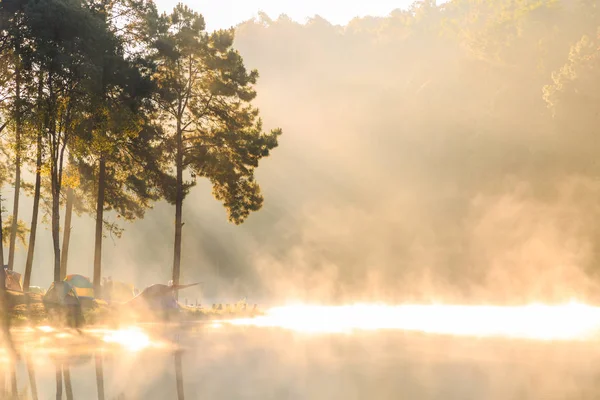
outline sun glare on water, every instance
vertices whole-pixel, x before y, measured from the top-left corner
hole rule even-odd
[[[147,334],[138,329],[132,328],[128,329],[124,329],[112,331],[105,334],[103,338],[104,342],[118,344],[130,351],[135,352],[149,347],[151,343],[150,339]]]
[[[548,340],[586,340],[596,337],[600,338],[600,308],[573,302],[568,304],[558,305],[533,304],[522,306],[487,306],[437,305],[362,305],[328,306],[298,305],[273,308],[267,311],[265,315],[253,318],[229,321],[235,325],[250,325],[264,327],[276,327],[310,333],[348,333],[361,330],[398,330],[437,334],[476,336],[490,336]]]

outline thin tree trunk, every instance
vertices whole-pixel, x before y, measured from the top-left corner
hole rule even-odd
[[[37,146],[36,169],[35,187],[34,192],[32,219],[31,223],[26,263],[24,277],[24,285],[23,290],[28,291],[29,289],[34,255],[38,218],[40,197],[41,179],[42,155],[42,133],[40,129],[37,136]]]
[[[12,360],[14,360],[16,353],[10,330],[10,324],[9,305],[6,287],[6,273],[3,266],[0,269],[0,326],[3,337],[4,343]],[[1,242],[2,236],[0,232],[0,244]],[[1,223],[1,216],[0,218],[0,225]],[[0,208],[1,210],[1,203]]]
[[[10,236],[9,248],[8,269],[13,271],[18,219],[19,203],[21,179],[21,131],[22,127],[21,120],[21,75],[20,66],[17,65],[15,79],[16,86],[15,101],[16,106],[15,115],[15,147],[15,176],[14,195],[12,221]]]
[[[174,285],[178,285],[180,277],[181,246],[182,232],[182,214],[183,192],[183,154],[182,131],[180,121],[177,121],[177,143],[176,166],[176,201],[175,224],[174,255],[172,280]],[[178,291],[174,291],[175,298],[178,299]]]
[[[51,100],[48,114],[50,119],[48,136],[51,144],[50,158],[51,170],[51,190],[52,200],[51,223],[51,230],[52,236],[54,257],[53,276],[54,282],[60,281],[60,260],[59,229],[60,225],[59,206],[59,199],[61,187],[61,181],[62,165],[58,165],[63,162],[60,156],[60,138],[56,130],[55,110],[56,106],[54,97],[53,82],[53,78],[52,69],[48,74],[48,85],[49,97]],[[58,365],[57,367],[57,374],[61,373]],[[58,394],[58,386],[57,388],[57,396]]]
[[[183,384],[182,363],[182,355],[180,350],[175,350],[175,370],[176,374],[177,396],[177,400],[184,400],[184,388]]]
[[[4,263],[4,253],[3,242],[4,240],[2,226],[3,228],[2,213],[2,205],[1,186],[0,188],[0,269],[4,270],[3,269],[5,264]]]
[[[44,76],[43,72],[40,71],[38,89],[38,111],[40,120],[38,128],[36,144],[36,170],[32,216],[25,269],[24,276],[24,291],[28,291],[29,289],[33,263],[37,228],[39,209],[41,182],[42,154],[42,148],[43,124],[41,116],[42,112],[42,103]]]
[[[50,123],[50,131],[48,136],[51,138],[52,145],[51,170],[52,180],[51,184],[52,190],[52,233],[54,256],[54,282],[60,282],[60,259],[61,255],[60,246],[60,205],[59,201],[62,187],[62,183],[64,162],[64,156],[67,146],[69,135],[68,129],[71,119],[72,101],[70,100],[66,104],[65,120],[59,122],[59,132],[57,132],[55,120]],[[53,97],[52,86],[52,79],[50,79],[49,88],[50,99]],[[54,112],[57,107],[50,107],[50,112]],[[52,77],[51,72],[48,76]],[[58,133],[63,130],[62,134]]]
[[[67,200],[66,205],[64,227],[63,240],[62,255],[61,260],[60,277],[62,281],[66,277],[68,257],[71,229],[71,222],[73,206],[74,192],[73,188],[68,188],[67,193]]]
[[[98,186],[97,205],[96,214],[95,237],[94,270],[93,275],[94,293],[96,297],[101,297],[101,278],[102,244],[103,219],[105,187],[106,162],[104,156],[101,156],[99,163]]]
[[[25,359],[31,390],[31,395],[33,400],[38,400],[37,387],[35,372],[30,356],[26,354]]]
[[[14,359],[10,364],[10,371],[11,387],[11,391],[13,399],[17,399],[19,398],[18,393],[18,388],[16,374],[16,367]]]
[[[57,360],[55,366],[56,391],[56,400],[62,400],[62,369],[60,364]]]
[[[59,283],[60,279],[60,260],[59,229],[60,225],[59,204],[59,198],[60,190],[58,186],[57,178],[54,173],[52,179],[53,180],[52,197],[52,233],[54,256],[54,281]]]
[[[67,400],[73,400],[73,391],[71,381],[69,365],[68,364],[64,364],[62,368],[63,368],[63,375],[64,379],[65,389]]]
[[[11,341],[9,325],[8,300],[6,289],[6,274],[3,267],[0,273],[0,323],[2,327],[2,332],[4,336],[4,340],[8,343],[12,342]]]
[[[0,367],[0,395],[4,398],[8,397],[8,393],[6,389],[6,372],[4,368],[5,367]]]
[[[96,352],[95,356],[95,360],[96,378],[97,386],[98,400],[105,400],[104,388],[104,384],[103,365],[102,354]]]

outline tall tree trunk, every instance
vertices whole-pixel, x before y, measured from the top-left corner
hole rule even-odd
[[[183,180],[182,176],[183,172],[183,142],[181,124],[178,119],[177,126],[177,143],[176,166],[176,197],[175,228],[174,251],[173,272],[172,277],[173,285],[178,285],[180,277],[181,245],[182,233],[182,214],[183,192]],[[178,298],[178,291],[174,291],[176,299]]]
[[[15,76],[16,91],[15,92],[15,157],[15,176],[14,195],[12,221],[10,236],[9,248],[8,269],[13,270],[18,221],[19,199],[20,195],[21,155],[21,132],[22,128],[21,119],[21,72],[19,64],[18,60]]]
[[[106,162],[104,156],[101,156],[99,163],[98,186],[97,205],[96,214],[95,237],[94,270],[93,275],[94,293],[96,297],[101,297],[101,270],[102,248],[103,216],[104,207],[105,189]]]
[[[16,352],[12,338],[10,330],[10,320],[8,302],[8,298],[6,288],[6,274],[3,267],[0,272],[0,323],[3,339],[11,357],[11,358],[15,356]]]
[[[59,144],[56,130],[55,111],[56,107],[54,103],[53,76],[52,71],[48,72],[48,85],[49,97],[51,100],[48,115],[50,120],[48,126],[49,130],[48,134],[51,145],[50,157],[51,173],[51,194],[52,198],[51,217],[51,230],[52,236],[54,257],[53,276],[54,282],[60,281],[60,257],[59,234],[60,219],[59,214],[60,178],[60,171],[58,150]],[[59,365],[57,363],[57,397],[59,394],[58,382],[62,383],[62,375]],[[62,395],[62,385],[61,383],[60,392]]]
[[[17,399],[19,398],[18,393],[18,387],[16,375],[16,367],[14,359],[10,364],[10,370],[11,390],[12,397],[13,399]]]
[[[62,185],[64,155],[67,145],[67,134],[65,131],[63,142],[61,144],[59,139],[57,145],[58,152],[54,154],[57,156],[54,161],[54,168],[52,172],[52,231],[54,254],[54,281],[57,282],[61,281],[60,274],[60,261],[61,257],[60,244],[60,239],[59,235],[60,231],[60,204],[59,202]],[[65,124],[68,125],[68,117]],[[69,112],[67,108],[67,116]]]
[[[62,369],[63,369],[63,373],[65,388],[66,396],[67,400],[73,400],[73,392],[70,373],[70,369],[69,364],[63,364]]]
[[[42,121],[43,94],[44,76],[43,72],[40,72],[38,86],[38,101],[37,108],[39,121],[36,144],[36,169],[33,206],[27,255],[24,276],[24,291],[28,291],[29,289],[33,263],[38,219],[41,183],[42,153],[42,145],[43,129],[44,125]]]
[[[59,361],[56,361],[55,368],[56,391],[56,400],[62,400],[62,394],[63,390],[62,385],[62,369],[61,365]]]
[[[34,191],[33,208],[29,239],[28,244],[28,250],[24,275],[24,285],[23,290],[28,291],[29,289],[34,255],[38,218],[40,197],[41,179],[42,155],[42,133],[40,128],[37,137],[37,146],[36,169],[35,187]]]
[[[95,360],[96,378],[97,386],[98,400],[105,400],[104,387],[103,363],[102,355],[101,353],[95,353]]]
[[[175,350],[175,371],[176,375],[177,397],[178,400],[184,400],[184,388],[183,384],[182,363],[182,354],[181,350]]]
[[[28,354],[25,354],[25,360],[29,379],[31,391],[31,396],[33,400],[38,400],[37,386],[34,367],[31,358]]]
[[[2,211],[2,205],[1,186],[0,188],[0,269],[4,270],[3,269],[5,264],[4,263],[4,253],[3,242],[4,240],[2,226],[3,228]]]
[[[5,398],[9,396],[8,395],[6,388],[6,372],[3,366],[1,367],[0,368],[0,392],[1,398]]]
[[[4,342],[5,342],[11,356],[14,356],[16,352],[14,348],[14,344],[11,337],[8,304],[8,298],[6,290],[6,274],[4,268],[4,256],[2,246],[3,237],[2,234],[2,212],[1,195],[0,197],[0,327],[3,337]],[[0,377],[3,380],[5,377]]]
[[[63,241],[61,262],[60,275],[61,281],[66,277],[68,257],[71,229],[71,222],[73,206],[74,194],[74,189],[69,187],[67,191],[67,196],[66,205],[64,226]]]
[[[60,242],[59,233],[60,224],[59,205],[59,200],[60,190],[56,175],[57,174],[53,173],[52,180],[53,180],[52,197],[52,233],[54,256],[54,281],[59,283],[60,279],[60,247],[59,240]]]

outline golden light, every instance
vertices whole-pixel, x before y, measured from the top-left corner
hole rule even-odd
[[[596,337],[600,339],[600,308],[575,302],[557,305],[534,304],[522,306],[501,306],[427,305],[401,305],[397,306],[366,304],[339,306],[294,305],[269,309],[264,316],[228,321],[235,325],[249,325],[263,327],[276,327],[310,333],[348,333],[360,330],[398,330],[437,334],[477,336],[491,336],[547,340],[588,340]]]
[[[110,331],[103,336],[103,341],[107,343],[113,343],[118,344],[124,347],[128,350],[134,352],[144,349],[150,346],[151,342],[147,334],[136,328],[129,328],[114,331]]]
[[[39,329],[39,330],[46,333],[49,333],[54,331],[54,328],[53,328],[49,326],[41,326],[37,328]]]

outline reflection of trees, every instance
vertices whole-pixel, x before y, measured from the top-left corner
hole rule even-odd
[[[14,362],[10,364],[10,371],[11,391],[12,396],[14,399],[18,399],[18,389],[16,375],[16,366]]]
[[[56,360],[55,365],[56,373],[55,371],[56,387],[56,400],[62,400],[63,386],[63,380],[64,382],[64,388],[66,395],[67,400],[73,400],[73,391],[71,381],[69,365],[66,361],[62,360]]]
[[[11,335],[10,328],[10,323],[8,311],[8,296],[6,290],[6,275],[3,269],[0,272],[0,321],[2,333],[4,344],[9,354],[9,358],[12,360],[16,360],[16,352],[13,340]]]
[[[73,400],[73,393],[71,381],[69,365],[68,364],[64,364],[62,365],[63,373],[63,377],[65,385],[65,388],[67,400]]]
[[[96,380],[97,386],[98,400],[105,400],[104,389],[104,385],[103,362],[102,353],[95,353],[95,364]]]
[[[177,392],[177,400],[184,400],[183,374],[182,373],[182,350],[176,350],[174,355],[175,365],[176,382]]]
[[[26,366],[30,383],[31,393],[32,400],[38,400],[37,390],[37,386],[34,367],[30,358],[29,354],[26,354],[25,357]]]
[[[7,365],[0,366],[0,395],[2,399],[19,399],[18,390],[16,376],[16,367],[13,361]],[[7,387],[6,379],[8,375],[9,381],[9,387]]]
[[[62,373],[61,364],[57,362],[55,364],[55,369],[56,369],[55,373],[56,387],[56,399],[58,400],[62,400],[62,394],[63,390],[62,381]]]

